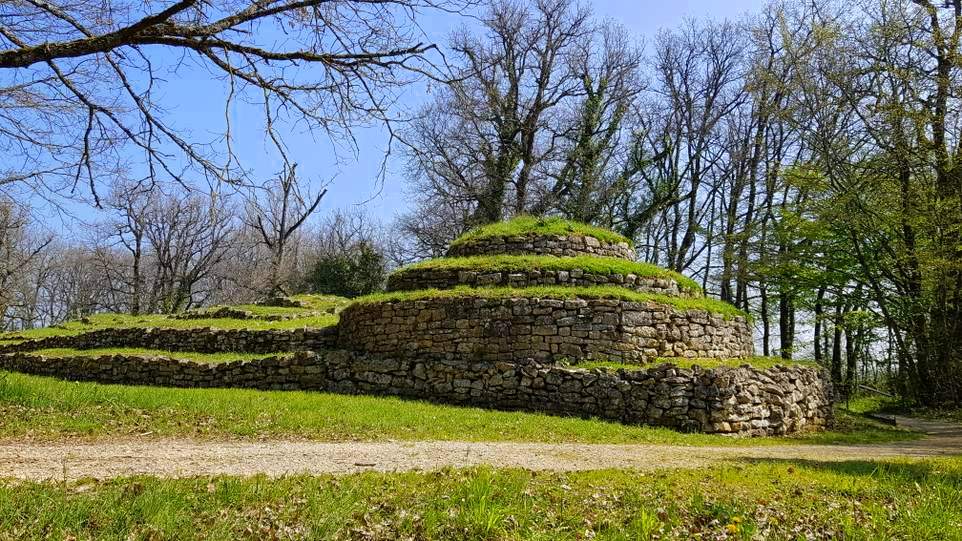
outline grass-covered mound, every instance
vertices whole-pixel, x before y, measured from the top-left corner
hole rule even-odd
[[[516,298],[575,299],[612,299],[644,303],[650,302],[669,306],[681,310],[701,310],[724,316],[728,319],[735,317],[749,318],[748,314],[725,302],[708,298],[688,298],[638,292],[615,286],[579,287],[553,286],[535,286],[522,288],[499,287],[487,288],[460,287],[443,290],[432,289],[379,293],[357,298],[354,302],[358,304],[445,298],[471,298],[493,299]]]
[[[63,348],[39,349],[28,353],[32,355],[54,358],[92,357],[115,356],[160,357],[211,364],[239,361],[249,361],[279,356],[290,355],[290,353],[258,354],[236,352],[214,353],[201,353],[190,351],[173,351],[139,348],[105,348],[85,349]]]
[[[430,260],[406,266],[395,271],[396,276],[411,272],[425,270],[474,271],[479,272],[524,272],[536,270],[559,271],[582,270],[588,273],[604,275],[620,274],[625,275],[632,274],[645,278],[669,279],[675,281],[681,288],[694,293],[701,293],[701,288],[697,282],[683,275],[652,264],[629,261],[620,258],[588,256],[560,257],[545,255],[480,255],[482,256],[453,257]]]
[[[284,319],[299,319],[334,314],[349,304],[349,300],[344,298],[331,296],[301,296],[289,298],[297,306],[278,306],[258,304],[228,305],[217,305],[193,310],[174,316],[179,319],[220,319],[224,318],[277,320]]]
[[[135,328],[198,329],[205,328],[222,329],[274,330],[329,327],[336,324],[338,320],[337,312],[350,301],[339,297],[315,296],[310,307],[304,308],[281,308],[247,305],[236,308],[256,314],[261,313],[298,313],[306,316],[276,321],[255,318],[241,319],[219,317],[184,319],[178,316],[156,315],[145,315],[135,316],[109,313],[93,315],[50,327],[0,333],[0,345],[17,343],[27,340],[58,336],[73,336],[93,331],[111,328]]]
[[[579,235],[594,238],[612,244],[625,243],[632,247],[632,242],[625,237],[609,230],[556,217],[544,217],[520,216],[510,220],[481,226],[471,230],[456,239],[451,243],[451,247],[467,244],[476,240],[493,237],[506,237],[531,235],[562,236]]]

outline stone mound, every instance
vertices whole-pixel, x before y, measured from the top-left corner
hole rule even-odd
[[[555,235],[542,235],[533,233],[524,235],[484,237],[452,245],[446,255],[450,257],[484,255],[511,254],[548,255],[561,257],[584,256],[614,257],[634,261],[635,255],[631,247],[625,242],[612,243],[589,236],[574,234],[565,236]]]
[[[580,268],[564,269],[533,268],[508,270],[502,269],[474,269],[466,265],[461,268],[410,268],[390,275],[387,284],[387,291],[413,291],[425,289],[450,289],[458,287],[479,287],[496,286],[518,288],[541,286],[564,286],[587,287],[608,285],[622,287],[641,293],[650,293],[683,297],[701,297],[701,292],[684,285],[671,277],[659,276],[647,276],[637,273],[594,272]]]
[[[578,268],[562,269],[562,258],[583,256],[634,261],[634,254],[627,242],[609,241],[585,234],[551,235],[533,232],[508,236],[490,235],[454,241],[447,257],[521,255],[546,257],[556,263],[548,268],[501,270],[482,267],[479,258],[458,261],[459,267],[414,266],[396,271],[388,280],[389,290],[397,293],[356,302],[342,312],[338,330],[338,347],[371,354],[423,358],[520,362],[530,359],[545,362],[599,360],[643,363],[655,357],[722,358],[750,357],[754,348],[747,318],[726,307],[725,313],[711,310],[720,307],[716,300],[700,302],[701,292],[679,282],[684,278],[660,269],[656,277],[617,272],[604,273]],[[590,226],[572,223],[572,230],[589,230]],[[470,262],[475,261],[480,268],[471,269]],[[693,299],[686,303],[674,302],[678,299]],[[618,239],[613,232],[607,238]]]

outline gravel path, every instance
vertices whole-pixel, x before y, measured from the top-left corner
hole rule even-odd
[[[962,426],[900,418],[900,425],[928,432],[928,437],[915,441],[876,445],[823,446],[813,445],[790,445],[755,447],[695,447],[664,445],[562,444],[484,442],[392,442],[330,443],[276,441],[252,443],[240,442],[202,442],[187,440],[109,440],[92,443],[23,443],[9,442],[0,444],[0,478],[70,480],[88,477],[101,479],[129,475],[151,475],[167,477],[264,474],[274,476],[303,473],[351,473],[361,471],[400,471],[431,470],[447,466],[462,467],[485,465],[542,470],[568,471],[612,468],[653,469],[700,467],[727,460],[786,459],[825,461],[869,460],[896,457],[926,457],[962,454]]]

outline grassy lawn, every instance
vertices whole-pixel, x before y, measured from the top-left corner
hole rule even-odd
[[[522,236],[528,234],[565,236],[573,234],[591,237],[611,243],[618,243],[623,242],[631,246],[632,242],[628,239],[610,230],[597,227],[556,217],[544,217],[520,216],[510,220],[486,225],[471,230],[456,239],[451,243],[452,247],[483,238],[502,236]]]
[[[229,352],[225,353],[215,353],[211,354],[185,351],[172,351],[138,348],[108,348],[88,349],[53,348],[33,351],[29,354],[56,358],[73,357],[93,357],[118,355],[137,356],[147,356],[162,357],[206,363],[222,363],[226,362],[261,359],[276,356],[289,355],[289,353],[258,354]]]
[[[218,305],[191,311],[192,314],[209,314],[225,308],[244,313],[253,318],[278,316],[296,318],[302,318],[336,313],[350,303],[350,300],[341,297],[320,295],[299,295],[291,298],[303,305],[299,307],[268,306],[255,304],[231,305]]]
[[[266,330],[277,329],[319,328],[337,324],[338,316],[334,314],[325,314],[282,321],[248,320],[224,318],[196,319],[179,319],[161,315],[151,315],[133,316],[121,314],[96,314],[84,319],[67,322],[57,326],[4,333],[0,335],[0,344],[21,342],[26,339],[35,339],[56,336],[70,336],[92,331],[110,328],[146,328],[197,329],[201,328]]]
[[[534,473],[517,470],[469,469],[419,473],[370,473],[347,476],[295,476],[278,479],[221,477],[168,480],[147,477],[70,483],[8,482],[0,485],[0,539],[364,539],[368,540],[421,539],[536,539],[547,540],[748,539],[945,540],[962,539],[962,458],[949,458],[910,462],[786,462],[770,461],[719,466],[708,469],[647,473],[623,471],[568,473]]]
[[[747,364],[755,368],[764,370],[778,366],[805,366],[816,367],[815,361],[803,360],[786,360],[779,357],[771,357],[758,356],[749,358],[731,358],[727,359],[711,358],[656,358],[650,364],[642,365],[608,361],[593,361],[581,362],[571,365],[572,368],[594,369],[596,368],[614,370],[620,369],[629,370],[646,370],[663,363],[670,364],[687,369],[698,366],[704,369],[710,369],[726,367],[739,367]]]
[[[671,306],[680,310],[702,310],[725,316],[729,318],[738,316],[748,318],[746,313],[725,302],[708,298],[688,298],[638,292],[615,286],[574,287],[557,286],[536,286],[521,288],[499,287],[460,287],[442,290],[434,289],[377,293],[355,299],[355,303],[385,302],[441,298],[483,298],[490,299],[513,298],[586,299],[613,299],[642,303],[651,302]]]
[[[67,437],[94,438],[150,434],[154,437],[187,437],[205,439],[301,438],[322,441],[379,440],[443,440],[611,443],[661,443],[691,445],[768,445],[788,442],[825,444],[888,441],[916,438],[915,434],[896,430],[850,415],[841,414],[836,430],[781,438],[738,439],[698,434],[684,434],[666,429],[624,425],[604,421],[431,404],[425,402],[386,397],[354,396],[307,392],[273,392],[236,389],[184,389],[78,383],[13,373],[0,374],[0,439],[56,440]]]
[[[888,398],[875,395],[869,396],[861,395],[853,398],[847,402],[847,407],[852,411],[858,413],[876,413],[905,415],[924,419],[945,420],[962,423],[962,409],[928,408],[913,406],[893,398]]]
[[[674,280],[684,289],[699,293],[702,289],[697,282],[681,274],[647,263],[634,262],[616,258],[580,256],[574,257],[561,257],[538,255],[491,255],[480,256],[445,258],[430,260],[410,265],[397,270],[394,274],[403,274],[410,271],[422,269],[487,272],[521,272],[535,270],[549,270],[554,271],[580,269],[590,273],[602,275],[620,274],[624,275],[631,274],[647,278],[662,278]]]

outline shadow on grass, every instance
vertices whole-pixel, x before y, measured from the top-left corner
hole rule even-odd
[[[788,471],[796,470],[800,472],[827,473],[850,477],[871,478],[880,482],[909,486],[933,484],[952,486],[962,489],[962,456],[916,461],[888,460],[856,460],[826,461],[806,459],[739,459],[738,463],[760,466],[769,465]]]

